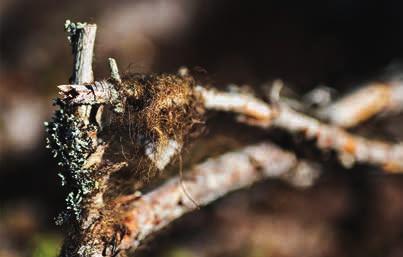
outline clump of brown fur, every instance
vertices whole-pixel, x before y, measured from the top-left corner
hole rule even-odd
[[[194,125],[202,122],[203,109],[200,101],[194,93],[193,89],[195,82],[191,77],[183,77],[167,74],[160,75],[131,75],[124,79],[121,87],[122,95],[126,96],[126,116],[133,129],[131,136],[140,135],[144,136],[147,143],[155,143],[160,148],[166,146],[169,139],[173,139],[180,143],[184,143],[185,139],[194,132]]]
[[[200,133],[203,123],[204,109],[201,100],[194,90],[195,80],[190,76],[180,76],[169,74],[150,75],[132,74],[122,78],[122,82],[116,85],[125,112],[112,114],[113,118],[106,141],[114,143],[114,160],[120,152],[129,163],[129,170],[127,176],[136,175],[136,179],[144,181],[154,177],[159,168],[146,155],[147,149],[153,151],[153,156],[157,159],[163,155],[166,148],[173,139],[179,147],[175,151],[176,157],[186,142]],[[117,139],[115,135],[128,135]],[[119,178],[124,174],[120,173]]]

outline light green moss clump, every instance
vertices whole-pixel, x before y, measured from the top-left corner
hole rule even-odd
[[[36,234],[32,239],[32,243],[33,247],[32,251],[31,256],[36,257],[57,257],[60,250],[62,239],[60,235],[54,234],[44,234],[40,233],[42,234]]]

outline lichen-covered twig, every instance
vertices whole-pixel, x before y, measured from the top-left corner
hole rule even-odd
[[[337,127],[325,124],[315,119],[293,110],[284,104],[278,103],[272,106],[258,99],[251,96],[246,97],[235,93],[227,93],[204,89],[203,87],[198,87],[197,90],[202,96],[206,108],[210,109],[235,112],[244,115],[239,119],[249,124],[267,128],[271,126],[275,126],[286,130],[293,133],[299,133],[308,139],[316,139],[318,147],[323,150],[333,150],[337,152],[343,164],[350,166],[356,162],[367,163],[379,166],[390,172],[403,172],[403,145],[397,144],[390,144],[353,135]]]
[[[282,150],[270,143],[260,143],[237,151],[224,154],[219,157],[208,160],[201,164],[195,166],[185,173],[184,178],[176,177],[172,178],[154,190],[144,195],[137,193],[115,199],[112,205],[108,207],[109,211],[104,211],[102,217],[88,229],[83,231],[77,245],[65,245],[63,250],[64,256],[114,256],[121,251],[130,249],[135,250],[144,239],[165,227],[173,221],[188,212],[196,208],[192,201],[196,201],[200,205],[205,205],[232,191],[246,187],[257,181],[270,177],[283,178],[299,185],[309,185],[318,174],[318,170],[304,162],[298,161],[294,154]],[[183,190],[181,183],[186,187],[193,199],[189,198]]]
[[[90,116],[93,109],[91,105],[70,106],[68,102],[64,99],[59,99],[55,102],[59,105],[60,109],[55,112],[52,123],[45,123],[49,135],[47,139],[48,147],[52,149],[54,156],[58,158],[59,164],[65,172],[59,173],[62,178],[62,185],[68,184],[72,190],[68,195],[67,199],[68,207],[78,218],[81,214],[81,209],[79,206],[83,203],[83,196],[91,194],[96,185],[92,178],[92,172],[87,161],[94,162],[93,156],[100,152],[97,148],[97,130],[90,120]],[[71,44],[74,61],[72,77],[70,79],[70,83],[81,84],[92,83],[94,80],[92,68],[92,63],[94,44],[96,33],[96,25],[83,23],[73,23],[67,20],[65,24],[65,29],[68,33],[68,38]]]
[[[376,115],[382,113],[395,113],[403,111],[403,85],[399,82],[390,82],[388,83],[372,83],[363,87],[333,103],[323,108],[318,111],[318,116],[329,121],[330,123],[347,128],[356,126]]]

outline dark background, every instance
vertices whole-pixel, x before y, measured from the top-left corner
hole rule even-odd
[[[400,73],[403,53],[403,4],[398,1],[356,1],[340,0],[318,1],[258,1],[196,0],[106,1],[0,0],[0,256],[23,256],[46,257],[55,256],[63,236],[63,229],[54,225],[53,218],[64,208],[64,193],[57,175],[57,167],[44,146],[44,134],[43,121],[50,119],[52,110],[51,100],[57,96],[56,85],[66,83],[71,73],[72,59],[63,26],[65,20],[93,22],[98,25],[94,65],[96,79],[107,77],[107,57],[116,57],[120,69],[125,72],[174,72],[183,65],[200,72],[214,85],[221,87],[231,83],[252,85],[257,88],[262,84],[277,78],[283,79],[300,96],[320,84],[336,88],[339,95],[367,82]],[[315,187],[302,191],[277,181],[268,181],[245,191],[236,193],[197,213],[189,215],[156,238],[144,249],[143,255],[185,256],[403,256],[403,224],[401,220],[402,210],[403,182],[400,176],[381,175],[368,167],[358,167],[350,171],[339,170],[332,161],[323,165],[329,170]],[[391,140],[400,140],[402,135],[399,115],[392,120],[373,121],[369,126],[376,129],[375,137],[385,137]]]

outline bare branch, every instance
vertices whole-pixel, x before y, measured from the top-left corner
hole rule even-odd
[[[353,135],[339,128],[324,124],[317,120],[295,111],[285,105],[279,103],[274,108],[260,100],[252,97],[241,96],[236,93],[225,93],[212,90],[207,90],[199,86],[197,89],[202,96],[206,108],[210,109],[226,111],[232,111],[244,115],[240,120],[249,124],[266,128],[273,126],[281,128],[293,133],[300,133],[307,139],[316,139],[318,147],[323,150],[333,150],[337,152],[342,162],[345,166],[349,167],[356,162],[367,163],[380,166],[387,171],[392,172],[403,172],[403,145],[396,145],[368,139]]]
[[[71,42],[74,59],[73,73],[69,83],[78,84],[90,83],[94,81],[92,66],[94,47],[95,40],[97,27],[95,24],[77,23],[73,23],[67,20],[65,24],[65,28],[69,35],[70,42]]]
[[[108,58],[109,68],[110,68],[111,78],[115,80],[116,82],[121,83],[121,79],[119,73],[116,61],[114,58]]]
[[[105,81],[101,81],[99,82],[97,81],[92,84],[84,85],[59,85],[58,87],[60,91],[59,93],[62,99],[68,100],[70,105],[83,105],[106,104],[111,103],[116,100],[117,92],[112,84]]]
[[[144,239],[158,231],[186,213],[192,211],[196,208],[192,201],[184,192],[181,183],[185,185],[193,199],[200,205],[206,205],[228,193],[248,186],[257,181],[270,177],[281,178],[295,182],[301,185],[309,185],[319,175],[318,170],[306,163],[298,161],[294,154],[282,150],[270,143],[263,143],[247,147],[235,152],[227,153],[217,158],[211,159],[194,167],[190,171],[186,172],[183,178],[174,177],[153,191],[142,196],[140,193],[122,197],[115,199],[114,204],[111,208],[111,213],[105,211],[102,219],[109,221],[100,220],[89,229],[82,232],[84,238],[80,239],[81,244],[74,249],[64,246],[65,257],[77,253],[81,256],[102,256],[102,252],[107,256],[114,256],[115,252],[129,249],[134,250],[139,246]]]
[[[265,103],[261,100],[249,95],[245,95],[236,93],[225,93],[219,92],[215,90],[207,90],[200,86],[196,87],[196,89],[203,97],[204,102],[204,106],[208,109],[214,109],[224,111],[228,111],[240,113],[254,118],[258,120],[266,121],[271,119],[274,115],[272,108]]]
[[[69,34],[68,38],[71,44],[73,56],[73,70],[72,75],[70,79],[70,83],[75,84],[79,84],[92,83],[94,80],[92,65],[93,58],[94,46],[96,35],[97,26],[95,24],[77,23],[73,23],[69,20],[66,20],[65,25],[65,31]],[[89,116],[91,111],[91,107],[87,106],[81,106],[77,108],[77,114],[82,120],[85,125],[89,125]]]
[[[319,117],[327,120],[331,123],[343,127],[354,127],[380,113],[394,113],[401,112],[403,108],[403,84],[396,82],[392,82],[387,84],[379,83],[372,83],[344,97],[332,104],[321,109],[318,113]]]

